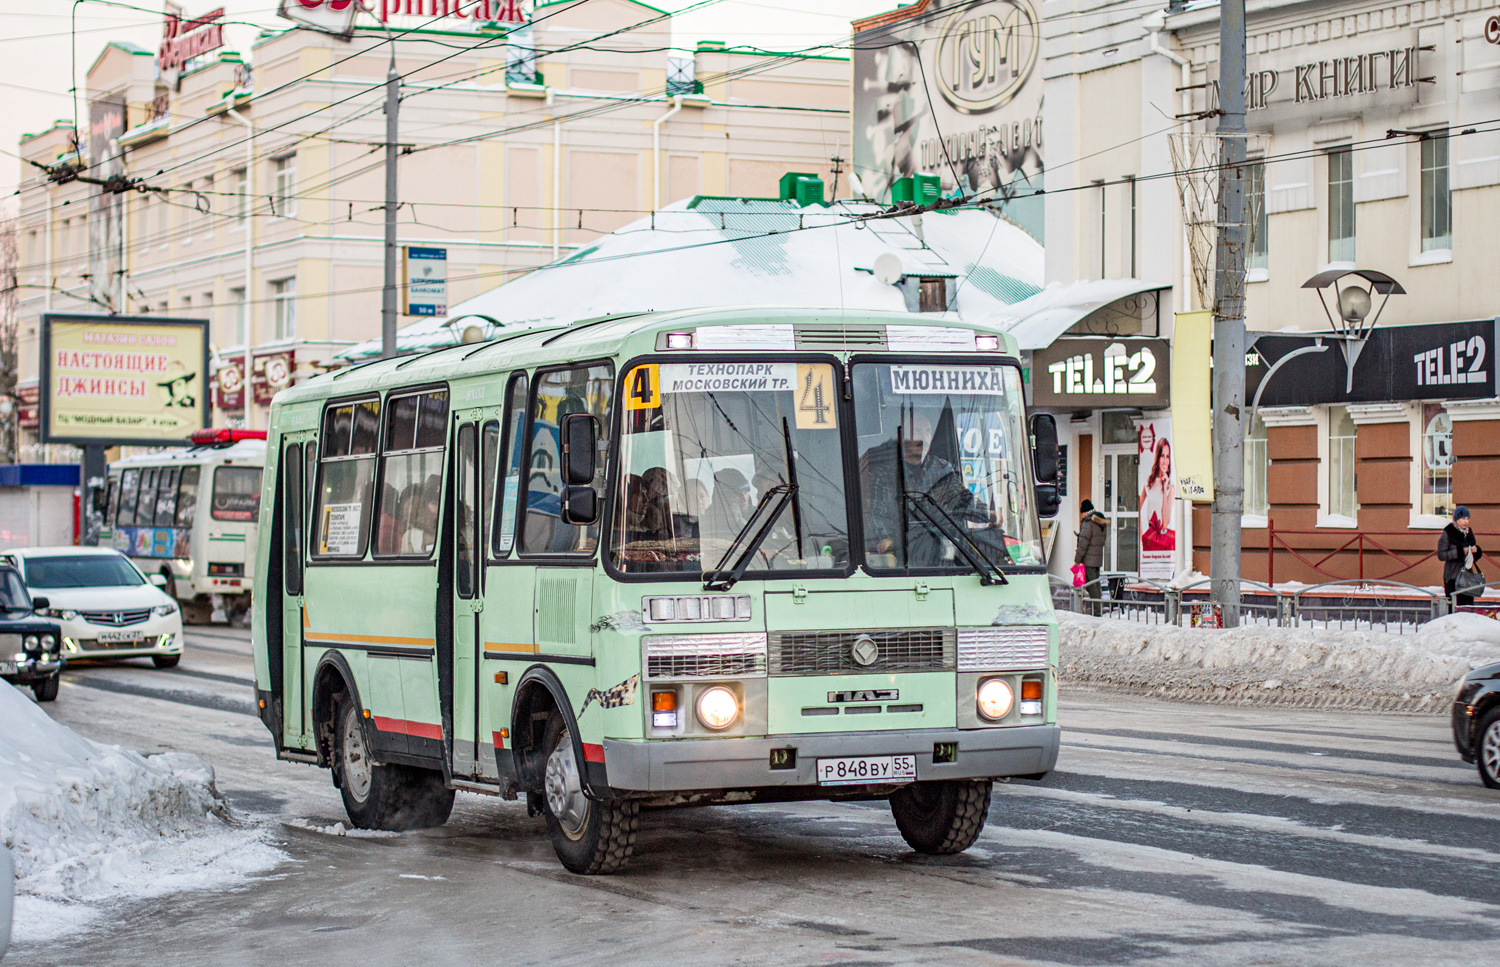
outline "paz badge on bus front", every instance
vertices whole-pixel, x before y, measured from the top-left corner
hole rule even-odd
[[[860,634],[854,641],[851,647],[851,656],[856,663],[862,666],[869,666],[879,659],[879,648],[873,637],[868,634]]]

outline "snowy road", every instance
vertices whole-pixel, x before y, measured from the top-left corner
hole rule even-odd
[[[946,859],[918,858],[902,843],[883,804],[726,807],[646,814],[636,858],[621,876],[579,879],[556,863],[541,823],[517,804],[461,793],[453,820],[443,829],[397,837],[353,838],[315,831],[345,820],[337,793],[323,771],[273,760],[266,731],[251,714],[249,646],[244,634],[217,629],[192,632],[183,665],[165,673],[142,665],[71,669],[51,714],[89,737],[148,752],[171,749],[198,753],[215,764],[220,788],[245,821],[269,824],[290,863],[230,893],[170,896],[112,908],[89,933],[13,950],[5,966],[100,964],[257,965],[642,964],[986,964],[1467,964],[1492,959],[1500,936],[1500,802],[1455,755],[1440,717],[1212,708],[1077,692],[1063,696],[1064,749],[1057,773],[1044,782],[997,785],[988,831],[969,853]]]

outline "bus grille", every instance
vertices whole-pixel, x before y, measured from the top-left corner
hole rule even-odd
[[[965,628],[958,631],[958,670],[965,672],[1036,669],[1047,668],[1049,655],[1049,630],[1047,626],[1002,626],[983,628]]]
[[[80,616],[89,623],[119,627],[144,622],[151,614],[150,608],[142,610],[114,611],[79,611]]]
[[[657,680],[685,678],[765,677],[766,673],[766,636],[762,634],[710,634],[706,635],[653,635],[642,638],[647,680]]]
[[[795,338],[797,349],[819,349],[846,346],[884,349],[886,345],[884,326],[869,326],[830,324],[826,325],[807,325],[795,327]]]
[[[952,670],[955,666],[955,634],[952,628],[922,628],[874,631],[779,632],[770,636],[770,674],[779,676]],[[852,651],[855,641],[865,634],[874,639],[879,655],[867,666],[855,661]]]

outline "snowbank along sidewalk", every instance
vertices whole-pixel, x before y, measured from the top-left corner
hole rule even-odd
[[[264,832],[236,824],[215,787],[212,766],[195,756],[172,752],[148,757],[89,740],[53,721],[21,690],[0,682],[0,841],[10,847],[17,867],[14,944],[42,941],[82,926],[98,915],[100,904],[185,890],[223,887],[278,864],[285,856],[264,841]]]
[[[1102,686],[1170,698],[1238,704],[1445,712],[1459,680],[1473,667],[1500,661],[1500,620],[1465,612],[1440,618],[1407,635],[1377,631],[1249,626],[1227,630],[1171,627],[1059,612],[1061,681],[1065,685]]]

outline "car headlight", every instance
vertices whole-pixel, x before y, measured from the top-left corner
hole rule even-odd
[[[977,707],[981,716],[992,721],[1004,718],[1012,707],[1014,697],[1013,690],[1004,679],[989,679],[980,685],[976,697]]]
[[[739,711],[739,703],[732,691],[724,686],[713,686],[700,694],[697,703],[697,714],[700,721],[704,726],[712,730],[719,731],[729,727],[737,719]]]
[[[155,615],[163,617],[173,614],[177,611],[176,605],[168,603],[156,606],[152,610]]]
[[[39,640],[38,636],[33,634],[34,635],[26,635],[23,640],[23,647],[27,649],[34,649],[39,647]]]
[[[53,615],[62,619],[71,621],[78,617],[78,611],[71,609],[53,609]]]

